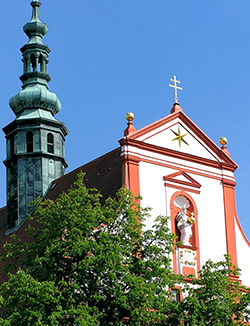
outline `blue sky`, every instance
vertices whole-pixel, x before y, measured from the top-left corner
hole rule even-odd
[[[62,103],[62,110],[56,117],[65,123],[70,131],[66,143],[66,155],[69,165],[69,171],[93,159],[118,146],[117,140],[121,138],[126,125],[125,112],[132,111],[135,115],[134,125],[138,129],[169,114],[173,100],[173,90],[168,87],[169,79],[175,74],[182,83],[183,90],[179,95],[179,100],[184,111],[216,144],[221,136],[228,137],[228,151],[239,166],[235,174],[237,183],[236,189],[237,209],[240,220],[246,234],[250,240],[250,161],[249,140],[250,108],[250,0],[212,0],[208,1],[194,0],[84,0],[43,0],[40,12],[42,21],[48,23],[49,31],[44,40],[52,50],[50,57],[49,72],[52,78],[49,89],[56,92]],[[28,41],[22,30],[23,25],[31,18],[30,1],[11,0],[1,3],[0,21],[1,37],[1,49],[0,56],[1,64],[0,97],[1,115],[0,124],[2,128],[14,119],[14,115],[8,105],[8,100],[20,90],[21,83],[18,78],[22,73],[21,54],[18,49]],[[0,207],[5,206],[5,167],[0,163]],[[5,141],[3,131],[0,135],[0,161],[5,160]],[[209,207],[212,215],[214,207]]]

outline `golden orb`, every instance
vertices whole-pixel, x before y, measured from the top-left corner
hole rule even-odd
[[[134,114],[132,112],[128,112],[126,115],[126,120],[129,121],[133,121],[134,117]]]
[[[226,137],[221,137],[219,141],[220,144],[222,145],[226,145],[227,143],[228,142]]]

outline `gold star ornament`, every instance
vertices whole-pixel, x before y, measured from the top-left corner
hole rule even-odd
[[[176,137],[171,140],[173,141],[178,140],[179,146],[179,148],[181,148],[181,144],[182,142],[189,146],[189,145],[185,140],[184,138],[187,134],[188,133],[182,134],[181,135],[180,128],[178,125],[178,133],[171,129],[171,130],[175,135]]]

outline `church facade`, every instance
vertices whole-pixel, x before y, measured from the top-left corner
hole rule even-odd
[[[30,204],[37,196],[55,199],[72,185],[80,171],[85,172],[85,184],[89,187],[96,187],[105,197],[115,195],[116,191],[124,184],[136,195],[142,195],[141,206],[152,207],[152,215],[146,222],[146,227],[150,228],[158,215],[171,216],[171,229],[181,241],[183,245],[178,245],[173,256],[173,268],[176,273],[197,275],[200,268],[209,259],[218,261],[223,259],[224,254],[229,254],[235,266],[241,269],[240,279],[244,285],[250,286],[250,244],[241,227],[237,216],[235,198],[235,183],[234,171],[238,168],[227,150],[225,138],[221,139],[221,147],[217,146],[184,112],[178,102],[176,93],[175,101],[169,115],[137,131],[133,124],[133,114],[127,114],[128,125],[116,149],[64,175],[67,165],[64,152],[64,144],[68,131],[64,124],[54,117],[61,107],[59,98],[47,88],[50,77],[47,70],[49,49],[43,42],[42,38],[47,32],[47,26],[39,19],[39,8],[41,4],[38,0],[33,0],[31,4],[32,8],[32,20],[23,27],[29,39],[28,43],[22,47],[24,73],[20,78],[23,84],[21,91],[10,100],[10,106],[16,116],[15,120],[3,129],[6,136],[7,156],[4,162],[7,172],[7,206],[0,209],[0,246],[4,243],[13,231],[22,236],[26,224],[25,217],[35,208]],[[174,86],[176,92],[178,88],[176,78],[173,78]],[[0,279],[3,275],[0,271]]]
[[[185,275],[194,274],[196,275],[202,265],[208,260],[218,261],[223,259],[224,254],[229,254],[235,266],[241,269],[241,279],[244,285],[250,285],[250,244],[243,232],[236,212],[235,191],[236,184],[234,175],[237,165],[231,158],[226,146],[226,138],[221,139],[222,147],[218,147],[183,111],[179,104],[175,103],[169,115],[139,130],[134,129],[131,121],[129,121],[124,138],[120,141],[123,166],[124,183],[128,185],[135,195],[140,194],[143,199],[140,205],[152,207],[152,216],[147,222],[147,227],[153,226],[154,218],[159,215],[166,215],[171,216],[171,229],[184,244],[177,247],[173,260],[173,267],[176,273],[181,273]]]

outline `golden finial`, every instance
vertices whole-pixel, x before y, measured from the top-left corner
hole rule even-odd
[[[132,112],[128,112],[126,115],[126,120],[129,121],[133,121],[134,119],[134,114]]]
[[[176,79],[176,75],[175,74],[173,79],[169,78],[171,79],[169,80],[174,82],[174,85],[170,84],[169,83],[169,87],[173,87],[175,90],[174,100],[175,102],[173,103],[178,103],[177,90],[177,89],[182,90],[184,89],[178,86],[177,87],[177,83],[179,83],[181,82]]]
[[[226,137],[221,137],[219,141],[220,144],[224,146],[224,145],[228,144],[226,143],[228,142]]]

